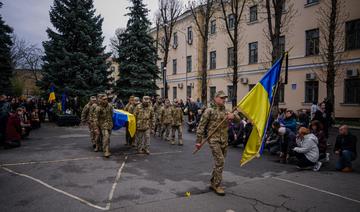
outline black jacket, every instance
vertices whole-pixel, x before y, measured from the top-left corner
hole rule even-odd
[[[356,147],[357,137],[353,135],[350,133],[346,134],[348,135],[338,135],[336,139],[335,148],[334,146],[334,151],[338,151],[347,150],[353,152],[356,156],[357,154]]]

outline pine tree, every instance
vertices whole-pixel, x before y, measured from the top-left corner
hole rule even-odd
[[[92,95],[102,92],[109,88],[107,65],[106,60],[111,54],[104,53],[105,47],[102,46],[104,38],[102,35],[102,28],[103,18],[99,15],[95,15],[96,10],[94,9],[93,0],[54,0],[54,4],[51,8],[50,13],[50,20],[56,31],[49,28],[47,30],[49,40],[43,43],[45,53],[43,71],[43,79],[39,84],[44,90],[48,89],[52,82],[55,86],[57,94],[66,91],[68,95],[77,95],[81,97]]]
[[[12,47],[11,33],[13,32],[12,28],[5,24],[6,23],[2,20],[2,16],[0,14],[0,93],[3,94],[8,94],[12,93],[11,84],[10,78],[12,77],[11,56],[11,45]],[[0,8],[2,7],[2,3],[0,1]]]
[[[158,77],[159,72],[156,64],[157,56],[155,46],[153,45],[154,41],[148,34],[150,26],[150,22],[147,18],[148,11],[145,7],[142,0],[131,0],[132,6],[128,8],[131,12],[127,14],[129,18],[125,32],[119,36],[120,44],[118,47],[118,57],[120,77],[116,84],[116,90],[120,98],[126,99],[131,95],[135,95],[140,97],[144,95],[154,95],[157,88],[155,81]]]

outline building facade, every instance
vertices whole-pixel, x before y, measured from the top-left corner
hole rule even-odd
[[[283,49],[289,50],[289,68],[288,83],[281,85],[279,95],[280,107],[294,110],[309,109],[313,101],[320,102],[326,97],[326,86],[324,82],[325,74],[320,70],[325,70],[326,66],[321,59],[321,43],[325,40],[320,29],[319,10],[323,5],[325,0],[289,0],[285,2],[285,14],[290,8],[297,12],[291,19],[280,40]],[[172,37],[169,54],[168,63],[164,65],[161,59],[157,62],[161,71],[166,70],[166,80],[168,84],[168,99],[178,98],[184,100],[188,97],[196,99],[201,97],[200,71],[201,67],[201,39],[191,12],[187,11],[177,21]],[[342,36],[343,46],[339,52],[342,56],[337,69],[335,92],[335,116],[339,118],[360,118],[360,79],[359,75],[360,65],[360,0],[345,0],[342,10],[342,14],[346,14],[344,22],[336,36]],[[267,29],[266,12],[262,1],[249,1],[244,10],[242,21],[240,25],[240,44],[238,56],[239,64],[238,102],[255,85],[270,66],[271,55],[270,44],[265,34]],[[216,91],[221,90],[225,91],[230,97],[227,107],[231,107],[232,85],[231,79],[232,45],[226,30],[223,14],[219,6],[210,22],[210,29],[208,53],[208,100],[212,99]],[[163,78],[156,82],[160,89],[157,94],[164,96],[164,87]],[[155,39],[157,33],[154,28],[150,33]],[[163,52],[160,48],[158,52],[160,59],[163,58]],[[160,30],[159,35],[159,42],[161,42],[162,36]],[[231,17],[226,17],[227,21],[231,22]]]

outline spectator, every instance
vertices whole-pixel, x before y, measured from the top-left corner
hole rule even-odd
[[[301,110],[299,113],[298,117],[299,125],[300,127],[304,127],[308,128],[309,126],[309,118],[306,110]]]
[[[200,98],[197,98],[197,100],[196,105],[198,109],[202,108],[203,105],[201,101],[200,102]]]
[[[311,124],[311,133],[312,133],[316,136],[318,140],[319,156],[319,160],[326,158],[326,161],[329,161],[329,153],[326,153],[327,147],[327,141],[325,137],[325,135],[322,129],[322,126],[320,122],[316,120],[313,120]]]
[[[290,162],[288,161],[291,154],[292,153],[291,150],[295,145],[296,147],[296,137],[295,133],[288,128],[284,127],[280,127],[279,129],[278,127],[278,133],[280,137],[280,162],[282,163],[286,163]]]
[[[22,138],[24,138],[28,136],[29,136],[31,129],[31,121],[30,116],[25,107],[22,107],[22,112],[20,116],[21,125],[22,129]]]
[[[243,122],[238,122],[238,123],[231,121],[229,121],[228,136],[229,134],[229,144],[233,145],[235,147],[242,143],[243,143],[244,135],[244,128],[245,126]]]
[[[7,121],[6,132],[6,141],[4,147],[7,148],[5,149],[18,147],[22,144],[20,143],[22,131],[20,117],[22,116],[23,110],[22,108],[18,108],[15,112],[11,112],[9,117]]]
[[[3,145],[5,141],[6,133],[6,129],[7,121],[9,114],[11,110],[11,106],[10,105],[6,100],[7,99],[6,95],[0,95],[0,145]]]
[[[356,159],[357,155],[356,146],[357,139],[356,136],[355,136],[350,133],[347,125],[341,125],[339,129],[339,134],[336,139],[336,143],[334,149],[335,154],[339,157],[337,162],[336,165],[336,169],[343,172],[352,172],[352,161]]]
[[[244,139],[243,144],[244,142],[244,149],[246,145],[252,131],[253,127],[252,122],[249,120],[248,120],[245,126],[244,131]]]
[[[180,103],[179,103],[182,110],[183,112],[185,108],[185,105],[182,99],[180,99]]]
[[[296,121],[296,117],[293,111],[291,110],[287,110],[285,116],[284,122],[284,126],[289,129],[294,133],[296,133],[297,125]]]
[[[278,129],[280,128],[280,124],[278,121],[274,121],[271,128],[269,133],[266,139],[265,148],[273,155],[277,155],[279,152],[280,154],[280,139],[278,135]]]
[[[301,169],[306,169],[310,167],[312,167],[314,171],[318,171],[321,167],[322,163],[318,161],[319,157],[318,140],[316,136],[314,134],[310,133],[310,130],[304,127],[300,127],[299,131],[298,132],[298,137],[296,140],[297,147],[294,148],[295,155],[298,160],[298,167]]]
[[[319,110],[319,108],[317,104],[317,102],[318,101],[314,100],[311,107],[310,112],[311,119],[312,121],[314,117],[317,110]]]
[[[37,129],[41,127],[41,124],[39,115],[39,111],[36,107],[31,114],[31,125],[32,129]]]
[[[326,119],[325,104],[326,103],[321,103],[319,108],[318,109],[315,113],[315,115],[313,119],[312,118],[312,122],[313,120],[317,120],[322,124],[324,133],[325,133],[326,138],[328,138],[328,127]]]

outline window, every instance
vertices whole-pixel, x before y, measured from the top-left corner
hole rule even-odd
[[[173,46],[175,49],[178,45],[178,39],[177,32],[174,32],[173,35]]]
[[[210,86],[210,100],[214,99],[216,91],[216,86],[212,86],[211,88]]]
[[[161,62],[160,66],[161,76],[160,78],[163,79],[164,73],[165,75],[164,70],[164,62]]]
[[[281,83],[278,88],[278,99],[280,103],[284,103],[285,89],[285,84]]]
[[[353,104],[360,104],[360,79],[358,78],[354,79],[345,79],[345,93],[344,98],[345,96],[344,103]]]
[[[229,14],[231,15],[228,15],[228,23],[229,29],[233,29],[235,25],[235,18],[233,14]]]
[[[174,76],[177,72],[177,60],[175,59],[173,59],[173,74]]]
[[[210,69],[216,69],[216,51],[212,51],[211,53],[210,51]]]
[[[216,32],[216,20],[212,20],[210,23],[210,34],[215,34]]]
[[[164,88],[161,88],[161,97],[164,98],[165,96]]]
[[[234,66],[234,49],[235,48],[232,47],[228,48],[228,67]]]
[[[173,87],[173,99],[176,99],[177,97],[177,87]]]
[[[314,55],[318,55],[319,53],[319,29],[314,29],[306,31],[306,54],[307,56]]]
[[[187,91],[187,97],[191,98],[192,89],[191,85],[188,85],[187,88],[186,93]]]
[[[232,101],[234,97],[233,87],[234,86],[231,85],[227,86],[227,88],[228,96],[227,101],[230,102]]]
[[[285,51],[285,36],[280,36],[279,39],[279,47],[280,53],[286,52]]]
[[[315,101],[317,102],[318,100],[318,83],[319,85],[318,81],[306,81],[305,84],[305,103],[311,103]]]
[[[258,43],[256,42],[252,42],[254,43],[249,43],[249,64],[253,64],[258,62]]]
[[[188,26],[187,33],[188,43],[191,44],[192,44],[193,38],[192,29],[191,25],[189,28]]]
[[[257,20],[257,5],[250,7],[250,22],[253,22]]]
[[[255,84],[251,84],[247,85],[249,86],[249,91],[250,91],[254,88]]]
[[[348,50],[356,49],[360,49],[360,19],[359,19],[347,22],[346,23],[346,27],[345,32],[346,30],[345,41],[346,39],[345,45],[345,49]]]
[[[192,56],[187,56],[186,61],[186,70],[188,73],[192,71]]]
[[[307,0],[307,4],[319,3],[318,2],[319,0]]]

